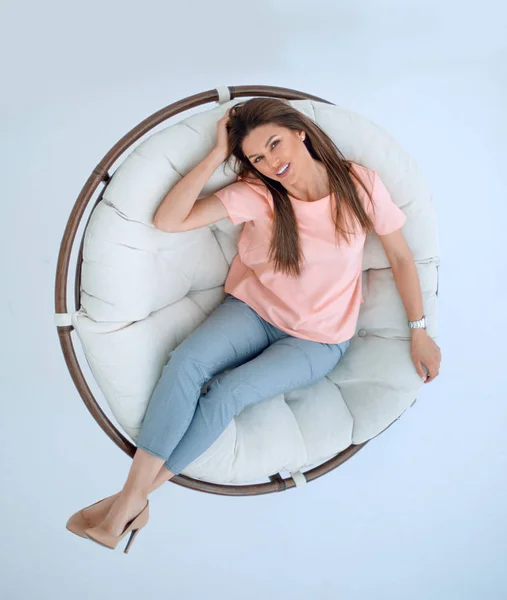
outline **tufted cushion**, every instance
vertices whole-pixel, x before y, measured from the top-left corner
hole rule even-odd
[[[118,168],[93,213],[85,233],[82,271],[81,308],[72,318],[92,372],[120,426],[135,442],[149,399],[171,351],[205,320],[224,297],[223,287],[243,224],[235,227],[229,219],[188,232],[166,233],[153,228],[152,217],[168,190],[211,151],[215,142],[216,122],[237,99],[189,117],[154,134],[137,146]],[[422,382],[410,357],[410,334],[405,311],[378,235],[372,233],[367,235],[363,265],[363,298],[357,329],[346,355],[325,378],[309,386],[265,400],[244,410],[232,421],[217,441],[182,474],[216,483],[253,481],[281,471],[295,471],[324,461],[351,445],[363,442],[382,432],[411,405]],[[414,162],[388,134],[364,118],[335,106],[308,100],[297,100],[290,103],[317,122],[348,158],[377,171],[391,193],[393,200],[408,215],[403,231],[414,256],[420,278],[429,335],[437,337],[437,267],[439,263],[437,227],[430,194]],[[236,175],[223,164],[213,175],[201,193],[201,198],[235,181]]]

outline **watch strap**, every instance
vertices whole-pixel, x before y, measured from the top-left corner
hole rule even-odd
[[[426,328],[426,319],[423,315],[422,319],[414,321],[408,321],[409,328]]]

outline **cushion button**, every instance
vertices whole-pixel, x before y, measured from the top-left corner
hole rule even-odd
[[[367,332],[365,331],[367,330],[361,329],[358,332],[358,336],[361,337],[365,337]]]

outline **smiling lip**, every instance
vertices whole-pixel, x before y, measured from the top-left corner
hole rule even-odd
[[[289,171],[291,167],[290,163],[286,163],[289,165],[282,174],[280,174],[276,173],[277,176],[283,178],[281,177],[285,177]]]

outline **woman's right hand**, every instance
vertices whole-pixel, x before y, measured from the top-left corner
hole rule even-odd
[[[229,121],[229,115],[230,109],[228,109],[224,115],[217,123],[217,141],[215,147],[216,153],[223,157],[223,162],[227,159],[229,151],[228,138],[228,133],[226,127]]]

